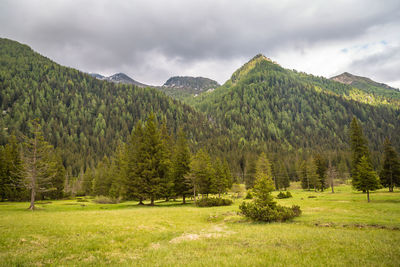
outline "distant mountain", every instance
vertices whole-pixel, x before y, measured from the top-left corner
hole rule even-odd
[[[178,99],[182,100],[189,97],[193,97],[207,91],[212,91],[216,88],[220,86],[220,84],[212,79],[201,77],[177,76],[168,79],[160,89],[168,95]]]
[[[149,85],[144,84],[134,80],[127,75],[123,73],[117,73],[111,76],[107,77],[100,74],[94,73],[90,73],[88,74],[100,80],[104,80],[116,83],[129,84],[131,84],[140,87],[149,87]]]
[[[400,100],[400,90],[389,86],[389,85],[371,80],[370,78],[355,75],[345,72],[337,76],[333,77],[329,79],[345,84],[346,84],[359,89],[366,93],[383,96]]]

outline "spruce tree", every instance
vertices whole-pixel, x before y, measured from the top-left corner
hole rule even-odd
[[[317,187],[323,192],[326,187],[326,174],[327,168],[325,159],[319,154],[317,154],[314,159],[314,161],[316,168],[316,173],[318,177],[317,179],[317,183],[318,183]]]
[[[174,183],[172,173],[172,160],[171,158],[172,154],[173,144],[172,137],[169,135],[165,120],[161,126],[160,132],[161,146],[161,154],[159,170],[159,174],[161,179],[160,184],[161,196],[165,198],[166,201],[170,201],[169,200],[174,194]]]
[[[365,156],[368,161],[370,161],[370,156],[368,148],[367,142],[363,134],[362,128],[361,126],[354,116],[350,126],[350,146],[352,154],[351,167],[350,173],[352,178],[353,185],[358,183],[357,179],[358,179],[359,175],[357,174],[358,170],[357,166],[363,156]]]
[[[400,160],[398,155],[388,138],[386,138],[384,142],[384,156],[382,170],[380,173],[380,179],[384,187],[388,187],[389,188],[389,192],[393,192],[393,188],[396,186],[400,186]]]
[[[369,192],[380,188],[381,186],[378,175],[376,173],[373,169],[372,165],[369,160],[366,156],[362,156],[359,163],[357,165],[357,170],[356,175],[357,173],[357,178],[354,183],[353,179],[353,184],[354,188],[360,191],[365,191],[367,194],[367,199],[369,203],[370,201]]]
[[[255,197],[255,204],[265,206],[268,205],[274,205],[275,203],[271,194],[274,189],[274,184],[272,178],[271,166],[265,154],[266,153],[261,153],[258,159],[256,166],[256,176],[255,174],[256,182],[253,190]]]
[[[191,157],[189,147],[187,141],[186,136],[182,128],[179,128],[174,154],[172,158],[172,177],[174,185],[174,193],[178,196],[182,196],[184,205],[186,202],[186,196],[190,190],[190,183],[187,182],[185,177],[187,176],[190,171],[190,167]]]

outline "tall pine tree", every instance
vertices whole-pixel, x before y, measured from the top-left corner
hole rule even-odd
[[[380,178],[383,186],[389,188],[389,192],[393,192],[394,185],[395,186],[400,186],[400,161],[399,157],[388,138],[386,138],[384,144],[384,154],[383,167],[381,172],[380,173]]]

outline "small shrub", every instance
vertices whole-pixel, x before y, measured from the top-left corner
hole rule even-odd
[[[93,200],[95,203],[100,204],[116,204],[120,202],[121,201],[117,198],[112,198],[105,196],[96,196]]]
[[[308,196],[308,198],[318,198],[315,196]]]
[[[257,204],[253,202],[243,202],[239,207],[243,215],[255,221],[272,222],[277,221],[282,222],[287,221],[291,219],[300,215],[301,211],[299,206],[292,206],[291,208],[278,205],[268,205],[262,206]]]
[[[204,207],[221,206],[228,206],[232,204],[232,200],[228,199],[220,198],[203,198],[196,201],[196,205],[199,207]]]
[[[247,191],[247,193],[245,197],[245,199],[253,199],[253,195],[251,190]]]
[[[293,196],[292,195],[291,193],[287,191],[286,193],[282,192],[280,192],[277,196],[278,200],[279,199],[289,198]]]

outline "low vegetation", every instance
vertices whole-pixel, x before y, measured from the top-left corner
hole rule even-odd
[[[371,202],[367,203],[365,194],[353,190],[349,185],[336,187],[334,195],[330,192],[313,192],[296,189],[297,183],[293,183],[292,189],[293,198],[276,200],[278,204],[285,207],[296,205],[301,206],[302,215],[287,223],[255,223],[237,214],[242,200],[236,200],[232,206],[205,208],[196,208],[190,200],[187,205],[181,205],[181,200],[167,202],[159,201],[155,207],[137,205],[138,202],[131,201],[115,204],[78,203],[74,200],[59,200],[37,203],[38,209],[33,213],[26,209],[29,203],[7,202],[0,203],[0,265],[9,266],[67,265],[152,266],[162,265],[171,266],[264,266],[268,264],[282,266],[396,266],[400,260],[400,220],[400,191],[395,187],[393,193],[383,189],[371,193]],[[273,192],[271,196],[276,197],[278,192]]]
[[[228,206],[232,204],[233,203],[232,200],[223,198],[216,198],[212,197],[210,198],[203,198],[196,201],[196,205],[199,207],[204,207],[221,206]]]

